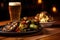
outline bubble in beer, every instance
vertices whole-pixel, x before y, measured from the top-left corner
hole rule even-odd
[[[9,6],[13,6],[20,5],[22,4],[19,2],[9,2]]]

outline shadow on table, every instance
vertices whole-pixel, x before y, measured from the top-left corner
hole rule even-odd
[[[51,28],[60,28],[60,24],[55,24],[51,26],[49,27]]]

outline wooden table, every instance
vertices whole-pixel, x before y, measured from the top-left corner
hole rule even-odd
[[[7,21],[0,21],[0,26],[3,25],[7,24],[8,23],[12,21],[9,20],[5,20]]]
[[[60,40],[60,28],[45,28],[44,27],[43,32],[41,35],[40,32],[33,35],[22,36],[18,37],[19,36],[15,37],[11,37],[1,36],[0,34],[0,40]],[[11,21],[3,21],[5,22],[0,22],[0,26],[1,25],[5,24]]]

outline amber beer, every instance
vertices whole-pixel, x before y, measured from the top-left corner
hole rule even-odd
[[[19,21],[20,20],[21,10],[21,2],[9,2],[9,9],[10,17],[11,21]]]

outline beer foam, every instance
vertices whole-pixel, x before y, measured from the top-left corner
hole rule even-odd
[[[9,2],[9,6],[12,6],[21,5],[21,2]]]

